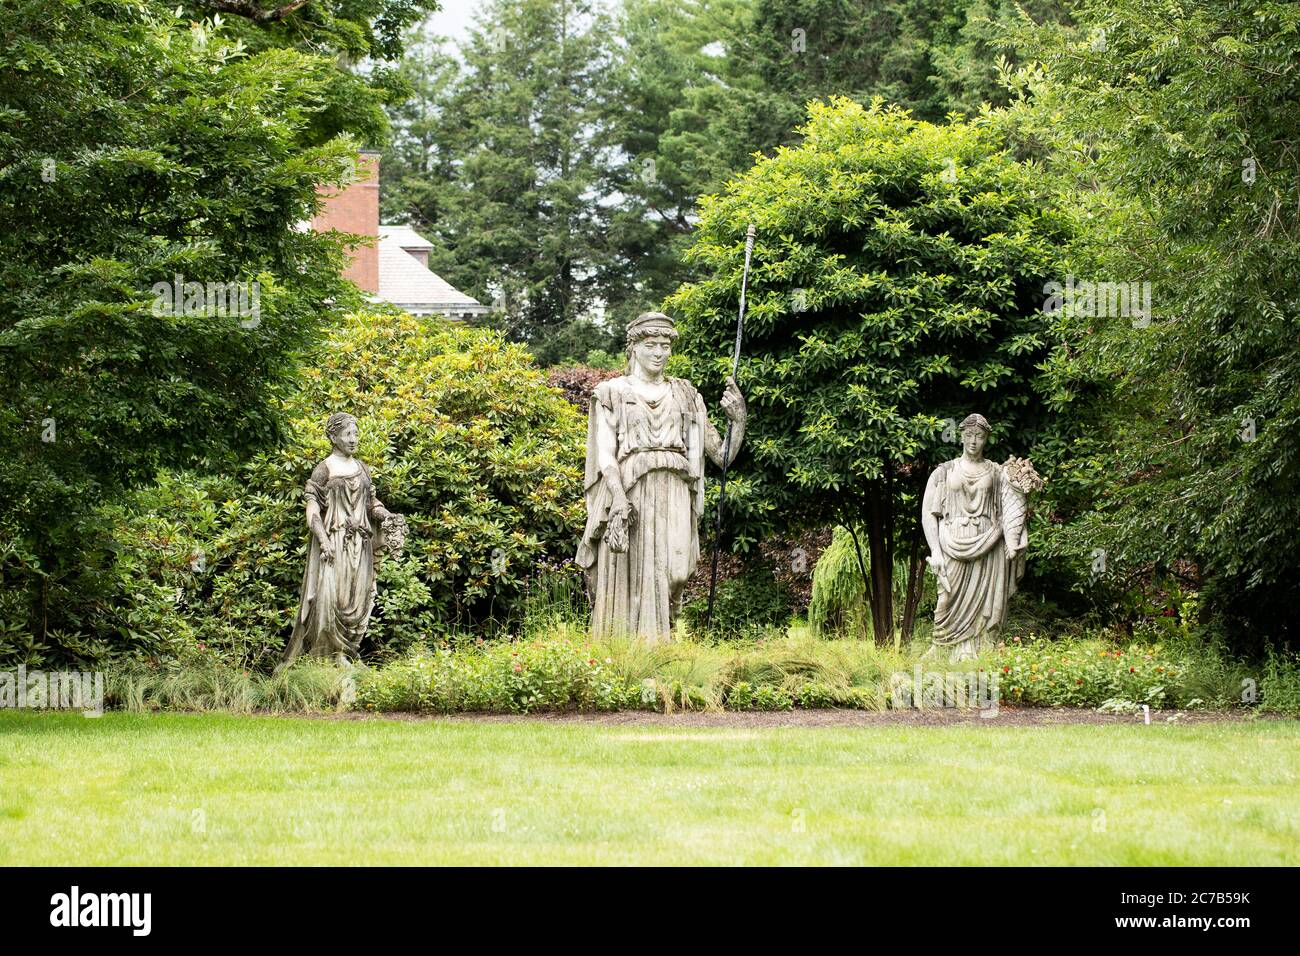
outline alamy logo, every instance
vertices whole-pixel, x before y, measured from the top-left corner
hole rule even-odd
[[[260,324],[260,282],[213,282],[185,281],[182,274],[173,275],[173,282],[157,282],[150,288],[155,298],[150,310],[154,316],[218,317],[239,315],[241,327],[254,328]]]
[[[1142,327],[1150,324],[1152,312],[1152,283],[1148,281],[1118,282],[1098,282],[1078,280],[1072,275],[1067,275],[1064,284],[1050,280],[1043,287],[1045,298],[1042,312],[1050,315],[1061,314],[1086,318],[1131,318],[1135,326]]]
[[[0,708],[37,709],[81,709],[84,716],[97,717],[102,715],[104,702],[104,677],[102,672],[58,672],[28,671],[24,665],[19,665],[16,671],[0,671]]]
[[[893,675],[890,682],[892,705],[895,709],[916,708],[973,708],[979,711],[981,717],[997,717],[1000,695],[997,674],[980,669],[974,672],[938,671],[923,671],[918,662],[911,676],[899,671]]]
[[[131,927],[135,936],[149,936],[151,929],[151,893],[82,893],[77,885],[73,885],[69,893],[56,893],[51,898],[50,925],[56,927]]]

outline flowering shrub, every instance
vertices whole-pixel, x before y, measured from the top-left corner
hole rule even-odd
[[[521,713],[553,709],[610,710],[643,707],[640,685],[631,685],[610,671],[608,662],[589,656],[589,649],[567,640],[521,643],[479,643],[471,653],[447,647],[432,652],[420,651],[380,669],[366,670],[358,680],[357,709],[377,711],[487,711]]]
[[[1153,707],[1178,706],[1186,702],[1183,683],[1184,673],[1182,662],[1165,653],[1161,645],[1135,644],[1122,648],[1097,640],[1059,642],[1037,639],[1014,639],[997,647],[992,656],[996,669],[1001,700],[1006,703],[1036,706],[1098,706],[1110,699],[1120,699],[1149,704]]]

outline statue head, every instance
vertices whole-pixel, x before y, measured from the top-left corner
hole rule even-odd
[[[629,322],[626,328],[626,353],[629,361],[628,370],[629,375],[638,364],[647,370],[656,373],[662,372],[672,351],[672,343],[678,336],[674,321],[662,312],[644,312]]]
[[[334,449],[347,456],[351,456],[356,452],[358,445],[358,423],[354,416],[343,412],[336,412],[330,416],[325,427],[326,435]]]
[[[959,428],[961,434],[963,449],[972,458],[981,458],[991,427],[986,418],[978,413],[972,413],[961,422]]]

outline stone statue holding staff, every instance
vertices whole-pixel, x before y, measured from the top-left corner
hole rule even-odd
[[[575,561],[586,571],[592,603],[592,633],[597,637],[620,635],[652,642],[669,641],[687,580],[699,558],[698,524],[704,503],[704,455],[722,467],[723,441],[707,416],[704,401],[692,383],[663,374],[677,333],[673,319],[660,312],[645,312],[627,325],[628,373],[597,386],[590,408],[585,477],[587,521]],[[733,428],[729,459],[734,459],[743,442],[746,406],[733,378],[728,378],[721,404]]]

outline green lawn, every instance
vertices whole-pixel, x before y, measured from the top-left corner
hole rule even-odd
[[[1018,727],[992,725],[761,729],[428,721],[346,721],[220,716],[110,714],[96,720],[73,715],[0,712],[0,864],[782,864],[1280,864],[1300,861],[1300,722],[1265,721],[1211,724]]]

